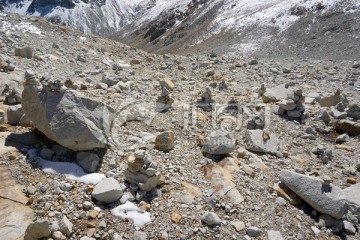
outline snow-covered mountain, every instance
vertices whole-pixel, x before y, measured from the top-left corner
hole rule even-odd
[[[77,29],[88,34],[102,34],[107,35],[116,31],[120,30],[125,26],[136,20],[142,19],[143,22],[156,17],[160,12],[165,11],[169,8],[176,7],[191,1],[171,0],[162,0],[158,1],[154,0],[0,0],[0,7],[5,11],[18,13],[24,15],[43,16],[54,22],[63,24],[71,28]]]
[[[190,53],[194,51],[208,51],[215,50],[220,53],[251,54],[267,48],[268,52],[285,51],[295,51],[303,43],[307,46],[312,44],[311,39],[317,39],[317,42],[326,41],[330,37],[336,49],[342,41],[340,34],[346,35],[347,41],[355,42],[359,38],[360,18],[360,0],[211,0],[54,0],[0,0],[0,6],[6,11],[15,12],[28,15],[43,16],[51,20],[88,33],[105,35],[143,49],[156,52],[165,52]],[[317,46],[312,46],[307,49],[312,52]],[[299,54],[304,50],[300,49]]]

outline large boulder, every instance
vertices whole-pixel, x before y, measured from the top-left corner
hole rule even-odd
[[[235,148],[235,142],[231,137],[229,133],[217,130],[212,132],[208,135],[204,141],[203,147],[202,148],[202,152],[205,153],[209,154],[218,155],[228,154],[232,152]]]
[[[31,79],[31,81],[26,81],[22,95],[23,100],[22,102],[23,110],[33,123],[35,127],[45,134],[49,138],[55,141],[61,145],[75,151],[90,150],[97,148],[105,148],[108,141],[107,137],[109,133],[111,124],[114,116],[114,110],[103,103],[81,96],[80,93],[73,90],[59,91],[54,91],[43,88],[39,88],[35,80]]]
[[[288,187],[299,196],[306,202],[316,210],[321,213],[327,214],[337,219],[342,218],[344,214],[347,207],[347,202],[345,199],[345,195],[341,189],[332,184],[323,182],[319,178],[304,175],[293,172],[287,170],[283,170],[280,174],[280,181]]]
[[[280,154],[279,149],[279,142],[280,142],[278,138],[275,134],[264,132],[266,131],[260,130],[247,130],[245,137],[245,141],[246,149],[250,151],[256,152],[273,154],[277,155]]]
[[[123,192],[119,182],[116,179],[112,178],[107,178],[102,181],[96,185],[92,193],[92,197],[101,202],[106,203],[111,203],[115,202],[120,199],[120,198],[123,194]]]

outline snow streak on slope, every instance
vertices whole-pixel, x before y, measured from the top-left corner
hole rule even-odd
[[[344,8],[344,12],[347,6],[356,6],[358,10],[360,5],[360,0],[214,0],[205,6],[198,18],[202,17],[205,14],[212,8],[218,8],[215,18],[208,29],[207,33],[194,40],[194,45],[199,44],[222,31],[231,31],[240,33],[244,30],[265,28],[268,30],[272,28],[280,33],[287,29],[298,20],[309,12],[313,12],[319,14],[324,14],[330,9],[341,3]],[[263,36],[252,40],[253,42],[240,43],[236,46],[242,51],[254,51],[261,46],[261,42],[269,40],[269,35],[265,32],[263,32]]]

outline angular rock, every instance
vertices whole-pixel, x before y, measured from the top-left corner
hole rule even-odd
[[[242,221],[232,221],[231,224],[235,229],[238,233],[239,232],[245,229],[245,223]]]
[[[218,130],[210,133],[205,139],[202,148],[202,152],[204,153],[216,155],[222,155],[231,153],[235,148],[235,142],[231,137],[229,133]]]
[[[202,170],[203,170],[205,177],[210,180],[212,185],[215,189],[216,190],[218,195],[222,197],[223,196],[232,203],[232,204],[237,205],[244,201],[244,198],[237,189],[236,186],[232,180],[232,177],[231,172],[222,167],[221,167],[217,164],[210,164],[205,166],[204,166]]]
[[[249,227],[246,231],[247,235],[249,235],[251,237],[258,237],[262,234],[262,230],[257,227]]]
[[[279,85],[273,88],[269,89],[266,90],[262,97],[263,102],[266,103],[275,102],[281,99],[286,99],[289,93],[293,92],[292,91],[291,89],[285,87],[284,83],[283,85]]]
[[[7,110],[7,120],[8,124],[13,125],[15,126],[19,124],[20,120],[24,113],[21,105],[15,105],[13,106],[9,106]]]
[[[107,178],[102,181],[96,185],[92,193],[92,197],[101,202],[106,203],[111,203],[116,201],[119,200],[123,193],[122,189],[119,183],[116,179],[112,178]]]
[[[155,148],[160,151],[166,151],[171,150],[174,146],[174,133],[171,131],[167,131],[169,132],[164,132],[158,135],[155,140]]]
[[[360,123],[351,121],[349,120],[341,120],[335,124],[335,129],[338,133],[343,134],[341,133],[346,133],[351,136],[356,136],[360,135]]]
[[[359,120],[360,118],[360,106],[357,104],[351,104],[348,109],[347,111],[347,115],[350,117],[355,118],[353,119]]]
[[[149,191],[156,187],[159,183],[160,181],[161,175],[158,171],[155,175],[151,176],[151,177],[146,174],[138,172],[134,173],[129,171],[126,171],[124,177],[125,180],[131,183],[134,183],[138,185],[140,189],[144,190],[145,191]]]
[[[206,224],[211,226],[214,225],[220,225],[221,223],[221,219],[217,216],[218,215],[212,212],[206,212],[202,215],[201,220],[202,222],[206,223]]]
[[[320,121],[320,120],[327,124],[328,123],[331,121],[331,117],[329,113],[326,109],[320,109],[315,117],[315,120]]]
[[[39,222],[35,222],[29,225],[26,230],[24,238],[24,240],[35,240],[43,238],[50,237],[51,235],[51,233],[49,223],[48,221],[41,221]]]
[[[31,47],[25,47],[23,48],[15,48],[15,56],[18,56],[26,58],[32,58],[33,56],[33,52]]]
[[[172,90],[176,87],[175,86],[171,79],[165,76],[164,76],[162,80],[160,82],[160,86],[163,88],[170,89],[168,90]]]
[[[134,233],[133,240],[146,240],[148,239],[147,234],[146,232],[136,231]]]
[[[331,184],[326,183],[322,183],[320,179],[313,177],[308,176],[285,170],[280,172],[280,181],[288,187],[303,199],[307,203],[318,211],[329,215],[337,219],[339,219],[343,216],[346,209],[346,201],[343,199],[344,195],[341,189]]]
[[[105,148],[108,142],[107,137],[110,131],[110,125],[113,120],[114,110],[100,102],[98,102],[82,96],[77,92],[72,90],[66,91],[62,93],[53,91],[48,91],[45,89],[38,91],[35,81],[27,81],[24,86],[24,90],[22,96],[23,100],[22,104],[24,112],[31,120],[37,129],[44,133],[49,138],[66,147],[76,151],[89,150],[96,148]]]
[[[280,143],[278,138],[275,134],[267,133],[262,130],[247,130],[246,133],[245,138],[245,142],[246,148],[247,150],[256,152],[274,154],[279,154],[279,143]]]
[[[76,156],[76,163],[82,167],[86,172],[90,173],[95,172],[100,162],[100,159],[97,154],[86,152],[78,152]]]
[[[333,232],[338,233],[340,232],[343,227],[343,221],[338,219],[336,219],[328,215],[324,214],[321,214],[319,218],[319,226],[329,228],[333,230]]]
[[[345,196],[344,197],[344,198],[347,203],[347,208],[360,222],[360,183],[357,183],[343,190]]]
[[[269,230],[266,232],[265,239],[266,240],[282,240],[284,239],[279,231]]]
[[[340,104],[341,98],[341,91],[339,90],[338,89],[335,93],[327,96],[322,97],[320,100],[320,106],[323,107],[327,107],[336,106],[339,102]]]
[[[59,230],[64,234],[69,237],[71,235],[72,231],[73,225],[65,215],[64,215],[59,225]]]

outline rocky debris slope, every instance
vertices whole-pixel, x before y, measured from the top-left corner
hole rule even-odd
[[[10,170],[17,183],[23,186],[27,204],[35,214],[27,226],[19,229],[28,239],[46,237],[53,239],[290,239],[359,239],[359,118],[359,65],[357,61],[289,59],[236,59],[212,55],[153,55],[117,42],[93,36],[85,36],[80,33],[38,18],[0,13],[0,64],[1,97],[0,108],[0,164]],[[15,54],[17,48],[31,48],[31,57]],[[288,113],[301,105],[301,117],[290,119]],[[159,108],[159,92],[172,100]],[[296,107],[279,116],[279,107]],[[18,27],[20,23],[27,26],[26,30]],[[1,216],[9,213],[0,209]]]

